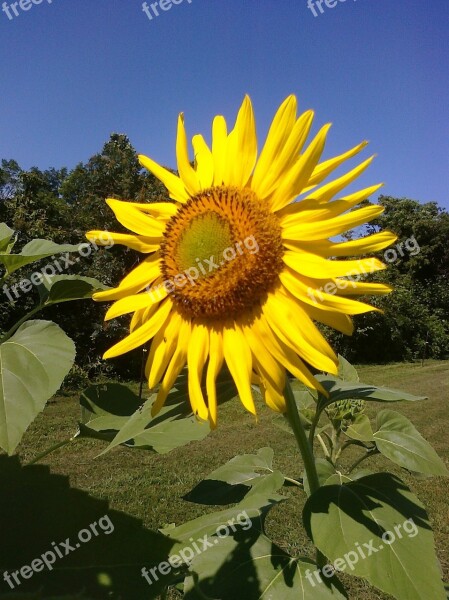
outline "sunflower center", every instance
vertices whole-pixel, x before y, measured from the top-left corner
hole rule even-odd
[[[177,265],[182,272],[203,263],[212,258],[219,261],[224,251],[232,245],[232,238],[230,224],[223,218],[214,212],[206,212],[193,218],[181,236],[177,244],[175,257]],[[201,272],[201,276],[206,275]],[[209,270],[205,269],[207,274]]]
[[[279,274],[283,267],[283,248],[280,225],[277,216],[271,212],[267,204],[259,200],[252,190],[221,186],[205,190],[182,205],[176,214],[168,221],[161,246],[162,268],[166,289],[170,291],[177,308],[188,318],[200,318],[212,320],[223,320],[236,317],[258,307],[268,292],[279,285]]]

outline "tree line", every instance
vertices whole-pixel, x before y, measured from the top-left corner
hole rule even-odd
[[[367,362],[378,363],[425,358],[446,358],[449,353],[449,214],[435,202],[421,203],[412,199],[380,196],[378,202],[386,207],[383,215],[359,231],[351,233],[349,237],[373,233],[383,229],[393,230],[398,236],[398,242],[377,256],[390,266],[387,270],[376,274],[372,279],[393,285],[395,292],[387,296],[371,297],[366,300],[382,310],[355,317],[355,333],[348,337],[326,328],[326,333],[336,349],[352,362],[362,363]],[[142,170],[138,162],[135,151],[126,135],[112,134],[100,152],[70,171],[66,168],[42,170],[34,167],[25,171],[13,160],[2,159],[0,170],[0,222],[5,222],[18,233],[18,248],[35,238],[49,239],[59,243],[77,244],[85,241],[84,233],[90,229],[105,229],[124,232],[104,200],[111,197],[140,202],[169,201],[165,187],[152,175]],[[77,366],[72,375],[73,383],[83,383],[99,373],[138,379],[140,373],[141,351],[137,350],[115,361],[102,361],[101,356],[106,349],[126,334],[128,325],[126,317],[104,324],[105,304],[85,301],[48,308],[46,317],[57,322],[77,344]],[[108,249],[92,249],[78,260],[71,260],[64,272],[97,278],[107,285],[115,285],[139,262],[140,254],[119,245]],[[10,296],[0,289],[0,330],[4,331],[32,305],[32,295],[38,292],[34,290]],[[21,270],[16,282],[24,276]]]

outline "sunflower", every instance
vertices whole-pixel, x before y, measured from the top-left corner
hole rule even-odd
[[[143,253],[143,261],[114,288],[94,294],[95,301],[115,301],[105,315],[106,321],[133,312],[129,335],[106,352],[103,358],[113,358],[152,341],[146,366],[149,388],[159,387],[152,414],[159,411],[179,374],[187,364],[190,403],[195,414],[215,427],[217,422],[216,378],[226,362],[245,409],[256,415],[251,383],[258,383],[267,406],[280,413],[286,410],[284,391],[287,370],[306,385],[324,392],[309,368],[336,374],[338,359],[316,325],[317,321],[350,335],[354,329],[350,316],[376,309],[351,297],[359,295],[389,293],[389,286],[361,281],[359,276],[386,268],[377,258],[353,258],[384,249],[396,239],[390,231],[350,241],[340,241],[339,235],[380,215],[384,208],[372,204],[351,210],[381,187],[381,183],[341,197],[340,192],[370,166],[373,156],[338,178],[319,186],[333,171],[366,147],[366,141],[336,157],[320,162],[330,124],[324,125],[306,147],[314,115],[310,110],[297,117],[297,99],[290,95],[277,110],[259,157],[253,108],[249,97],[245,97],[230,133],[223,115],[213,119],[211,149],[201,135],[193,136],[194,164],[190,161],[183,114],[179,114],[176,145],[178,176],[145,156],[139,156],[140,163],[164,183],[173,202],[141,203],[106,199],[119,222],[133,233],[127,234],[107,232],[107,239]],[[87,237],[99,244],[106,238],[105,232],[89,231]]]

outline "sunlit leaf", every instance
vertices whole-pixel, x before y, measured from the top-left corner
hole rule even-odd
[[[374,440],[379,451],[385,456],[402,467],[416,472],[435,475],[449,475],[448,471],[444,463],[429,443],[423,438],[415,427],[406,417],[395,411],[385,409],[379,412],[377,416],[377,430],[374,434]]]
[[[14,452],[28,426],[43,409],[48,399],[56,393],[73,364],[75,356],[75,347],[73,341],[55,324],[49,321],[33,320],[25,323],[17,330],[15,334],[0,346],[0,446],[10,454]]]

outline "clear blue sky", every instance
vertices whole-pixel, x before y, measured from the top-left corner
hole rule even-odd
[[[254,103],[259,134],[264,136],[276,106],[290,93],[296,93],[301,109],[313,108],[316,112],[315,128],[330,120],[334,123],[325,156],[341,152],[365,138],[370,140],[370,151],[379,155],[374,165],[362,179],[362,183],[385,181],[384,194],[437,202],[449,208],[449,0],[336,0],[336,6],[313,15],[305,0],[190,0],[185,0],[150,20],[142,10],[142,0],[43,0],[38,6],[21,0],[32,7],[8,20],[7,12],[0,12],[0,158],[15,158],[23,168],[72,167],[99,151],[111,132],[127,133],[136,149],[165,164],[175,167],[174,148],[177,113],[185,111],[189,136],[199,132],[209,135],[211,118],[218,113],[232,119],[245,93],[249,93]]]

